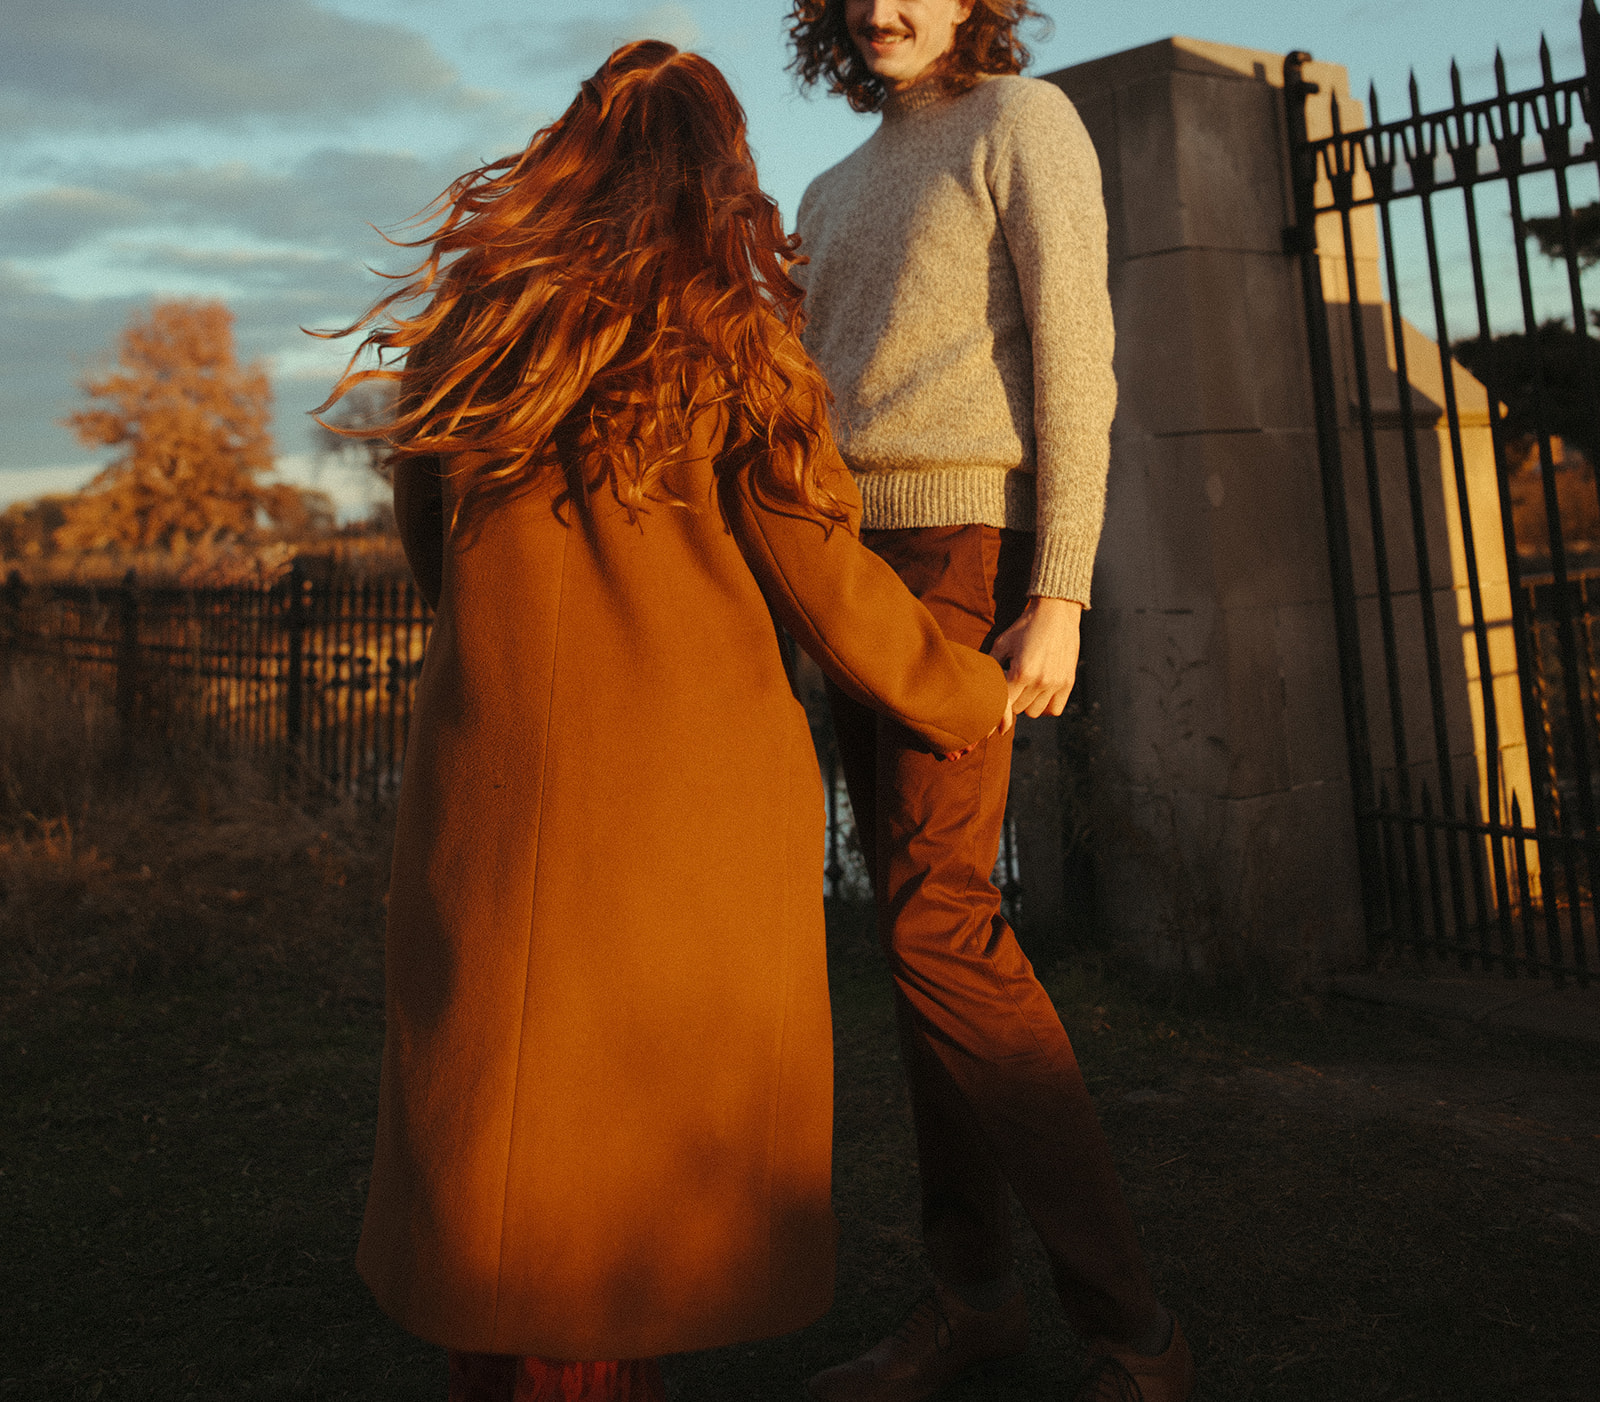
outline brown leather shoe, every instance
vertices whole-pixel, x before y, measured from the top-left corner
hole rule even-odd
[[[807,1393],[816,1402],[924,1402],[973,1363],[1015,1355],[1027,1346],[1026,1302],[1021,1289],[1001,1308],[987,1312],[970,1309],[954,1292],[935,1284],[891,1335],[856,1360],[822,1371],[807,1382]]]
[[[1172,1337],[1165,1352],[1156,1357],[1142,1355],[1104,1339],[1090,1340],[1089,1349],[1093,1363],[1074,1396],[1074,1402],[1186,1402],[1194,1388],[1195,1371],[1191,1353],[1175,1316]]]

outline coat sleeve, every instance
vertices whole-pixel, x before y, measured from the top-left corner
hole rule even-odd
[[[986,737],[1002,719],[1007,693],[1003,670],[991,657],[946,639],[928,610],[910,593],[891,568],[861,543],[855,531],[861,503],[854,482],[829,441],[823,479],[851,512],[847,523],[829,523],[793,503],[771,500],[751,479],[749,467],[724,474],[720,489],[723,511],[745,559],[779,621],[835,684],[854,698],[901,723],[939,752],[961,751]]]
[[[405,457],[396,464],[393,479],[395,519],[403,550],[420,592],[430,608],[437,608],[442,587],[444,532],[442,490],[439,460],[431,457]]]

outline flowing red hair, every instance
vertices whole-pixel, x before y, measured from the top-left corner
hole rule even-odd
[[[632,513],[669,496],[661,474],[687,447],[691,417],[718,404],[729,414],[727,448],[752,461],[761,486],[834,520],[845,513],[816,475],[815,451],[826,439],[827,386],[799,345],[801,292],[784,270],[798,243],[784,234],[776,205],[759,187],[740,104],[714,64],[663,42],[643,40],[618,49],[583,86],[568,110],[519,153],[462,175],[419,219],[440,218],[433,234],[397,245],[432,248],[427,259],[358,321],[332,337],[371,327],[318,416],[359,383],[398,382],[394,413],[383,423],[331,428],[345,436],[386,439],[395,459],[486,454],[467,490],[514,493],[562,463],[573,491],[607,486]],[[431,294],[424,308],[407,317],[397,307]],[[377,351],[377,368],[356,368],[368,347]],[[399,370],[384,360],[403,352]]]

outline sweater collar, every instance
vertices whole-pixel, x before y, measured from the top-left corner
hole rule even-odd
[[[894,91],[887,96],[880,110],[885,123],[895,123],[906,119],[914,114],[944,102],[947,96],[936,77],[928,77],[907,88]]]

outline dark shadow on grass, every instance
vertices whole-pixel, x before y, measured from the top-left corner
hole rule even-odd
[[[376,1311],[351,1268],[371,1148],[382,1018],[381,927],[388,829],[382,815],[291,805],[221,767],[128,790],[93,792],[65,829],[12,816],[0,840],[0,1282],[0,1398],[29,1402],[86,1399],[443,1399],[442,1353],[403,1334]],[[1045,971],[1098,1103],[1163,1295],[1183,1316],[1201,1362],[1204,1397],[1315,1402],[1600,1398],[1600,1326],[1592,1306],[1600,1264],[1600,1055],[1377,1007],[1159,979],[1095,954]],[[836,1205],[842,1231],[836,1307],[815,1326],[787,1338],[670,1360],[672,1394],[685,1402],[753,1402],[798,1397],[803,1377],[876,1341],[922,1288],[914,1158],[887,985],[870,918],[848,907],[829,912],[837,1052]],[[954,1402],[1019,1402],[1066,1396],[1082,1357],[1061,1323],[1038,1251],[1026,1233],[1021,1263],[1036,1326],[1029,1353],[952,1388]]]

